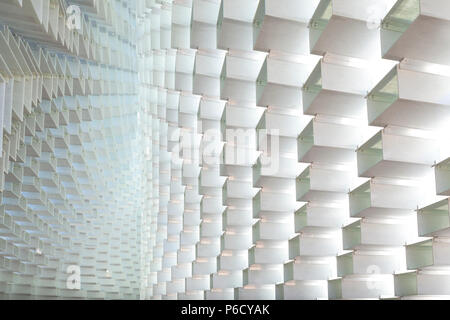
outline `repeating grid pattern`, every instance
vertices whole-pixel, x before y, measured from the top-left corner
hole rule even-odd
[[[0,298],[5,299],[276,299],[450,299],[450,46],[450,3],[446,0],[75,0],[0,0],[0,104],[2,167],[0,219]]]
[[[448,187],[439,176],[446,172],[448,111],[449,75],[443,42],[449,17],[442,14],[443,2],[417,1],[213,1],[192,1],[190,28],[172,27],[172,47],[178,47],[176,66],[193,72],[193,79],[182,73],[175,73],[175,89],[188,96],[192,93],[191,108],[198,111],[198,117],[187,124],[177,123],[189,147],[200,152],[198,166],[196,157],[183,160],[184,212],[175,198],[168,200],[167,218],[158,217],[158,229],[181,229],[179,241],[169,232],[165,241],[175,240],[179,246],[165,246],[153,259],[162,262],[160,268],[152,270],[157,281],[148,287],[147,295],[154,299],[296,299],[412,298],[446,297],[449,293],[445,238],[448,220]],[[434,17],[428,50],[413,49],[414,33],[430,16]],[[190,2],[175,2],[172,6],[191,6]],[[180,99],[178,120],[184,114]],[[167,122],[172,111],[167,103]],[[197,120],[197,134],[191,130]],[[161,48],[170,41],[161,39]],[[186,59],[186,51],[195,57]],[[172,182],[171,197],[176,193]],[[173,214],[183,219],[169,219]],[[266,139],[260,140],[261,131]]]
[[[141,151],[137,126],[137,113],[141,107],[138,102],[138,85],[134,31],[136,27],[136,8],[127,1],[70,1],[90,14],[73,17],[80,20],[70,24],[70,11],[65,2],[43,0],[8,1],[0,1],[0,20],[3,25],[0,34],[0,101],[3,130],[1,172],[0,247],[0,297],[4,299],[138,299],[140,294],[139,239],[143,199],[142,189],[147,185],[141,176]]]

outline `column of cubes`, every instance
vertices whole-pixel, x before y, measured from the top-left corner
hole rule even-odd
[[[218,272],[218,278],[233,277],[233,282],[230,288],[235,289],[234,298],[251,286],[246,275],[251,264],[248,250],[253,246],[252,231],[253,219],[252,208],[253,198],[258,190],[253,188],[252,173],[252,165],[258,156],[256,148],[257,134],[255,129],[263,110],[255,105],[256,78],[266,55],[256,52],[232,51],[230,50],[227,55],[222,73],[222,84],[221,97],[228,100],[225,109],[223,119],[223,134],[225,142],[223,153],[222,175],[228,176],[223,188],[224,202],[227,206],[226,216],[227,224],[222,240],[223,244],[223,253],[220,258],[225,264],[221,263],[221,268]]]
[[[357,149],[357,164],[359,176],[371,179],[350,193],[350,216],[362,219],[343,228],[344,248],[354,252],[338,257],[338,272],[342,279],[330,281],[330,291],[335,298],[372,298],[417,297],[417,295],[432,295],[430,289],[436,279],[436,270],[425,267],[432,265],[433,244],[429,241],[419,240],[418,236],[425,237],[426,233],[419,229],[426,223],[421,220],[421,209],[416,219],[415,210],[436,200],[434,188],[429,188],[433,179],[433,166],[442,156],[443,152],[439,139],[440,129],[448,116],[444,107],[448,84],[446,76],[436,71],[436,66],[428,62],[411,60],[415,56],[406,54],[401,63],[393,68],[367,95],[367,114],[370,125],[385,127]],[[383,33],[385,28],[392,28],[395,21],[400,22],[401,15],[414,13],[414,1],[397,1],[383,22],[381,43],[385,45],[384,40],[395,41],[392,37],[388,40]],[[420,268],[424,268],[421,285],[424,290],[419,293],[415,276],[421,272]],[[416,272],[408,272],[409,269],[420,269]],[[383,56],[390,58],[385,52],[383,47]]]
[[[356,190],[354,198],[351,193],[350,205],[354,214],[364,217],[388,217],[400,223],[396,236],[401,235],[396,245],[406,245],[406,258],[402,265],[390,271],[394,276],[395,291],[393,295],[401,297],[406,296],[431,295],[433,291],[417,291],[417,283],[414,288],[408,291],[408,285],[414,284],[415,272],[405,272],[404,268],[411,269],[424,267],[423,274],[424,283],[422,288],[433,288],[433,266],[428,271],[425,265],[416,264],[416,259],[426,247],[431,251],[432,245],[423,245],[414,238],[418,235],[423,237],[428,235],[421,228],[427,222],[421,221],[427,211],[418,211],[419,228],[418,233],[414,210],[433,201],[434,189],[425,188],[427,179],[433,174],[432,166],[441,156],[439,141],[434,131],[440,127],[438,117],[446,117],[444,109],[440,109],[439,104],[428,97],[426,91],[422,95],[415,93],[420,84],[436,83],[437,97],[441,95],[438,90],[445,87],[447,78],[421,71],[405,63],[391,71],[372,92],[368,99],[369,119],[374,111],[380,120],[384,117],[386,127],[358,150],[358,168],[361,176],[376,176],[384,178],[372,178],[370,183]],[[400,114],[402,105],[409,107],[408,116],[399,121],[400,117],[392,112],[396,107]],[[436,121],[433,128],[431,124],[433,116]],[[415,232],[407,236],[406,230]],[[389,239],[395,239],[394,235],[390,233]],[[422,150],[413,154],[411,150]],[[388,98],[382,100],[377,97]]]
[[[195,175],[198,182],[198,194],[201,201],[201,196],[208,197],[221,194],[221,187],[223,184],[223,180],[220,176],[219,165],[219,151],[222,145],[220,137],[216,136],[217,128],[220,124],[221,115],[223,111],[224,103],[216,98],[211,98],[201,97],[198,114],[199,126],[198,132],[203,135],[200,142],[199,159],[199,166]],[[219,217],[201,213],[200,206],[199,209],[191,212],[189,221],[190,220],[193,226],[193,230],[189,232],[190,246],[194,251],[191,259],[195,264],[197,258],[195,248],[200,239],[206,235],[217,235],[218,231],[217,228],[221,226],[218,220]],[[204,272],[202,268],[196,267],[191,277],[186,280],[187,289],[201,294],[201,299],[206,299],[211,288],[210,281],[210,275],[214,270]]]
[[[266,51],[267,55],[258,76],[256,84],[256,104],[265,108],[257,127],[259,156],[253,168],[253,186],[261,189],[253,200],[253,216],[257,221],[253,228],[253,239],[254,245],[249,253],[250,267],[244,275],[250,285],[247,291],[238,298],[265,299],[283,298],[283,284],[285,278],[285,262],[289,260],[289,251],[288,240],[294,233],[294,218],[293,214],[298,207],[295,197],[295,178],[300,169],[297,159],[296,139],[301,129],[302,118],[299,108],[302,99],[301,88],[317,58],[309,56],[307,40],[304,36],[307,32],[307,21],[314,8],[314,3],[310,1],[299,3],[288,1],[282,3],[267,0],[259,2],[253,21],[253,50]]]
[[[363,296],[364,288],[358,292],[352,285],[364,282],[364,277],[358,273],[353,277],[353,268],[347,275],[342,269],[340,260],[355,257],[354,253],[347,254],[344,250],[354,249],[347,245],[345,229],[341,230],[341,226],[349,224],[348,191],[362,180],[356,178],[355,166],[357,158],[355,151],[366,137],[365,123],[365,96],[376,80],[390,64],[380,60],[378,33],[377,28],[369,28],[367,7],[370,3],[335,1],[320,1],[310,21],[310,51],[323,56],[303,87],[303,112],[315,116],[300,135],[298,149],[299,161],[311,163],[297,179],[297,200],[308,203],[296,215],[296,231],[301,235],[291,240],[291,249],[298,255],[323,256],[315,263],[328,264],[328,268],[323,267],[321,277],[315,284],[317,288],[323,287],[315,293],[322,298],[348,298],[347,293]],[[371,4],[382,11],[389,5],[388,1]],[[289,274],[295,278],[295,270]],[[364,38],[363,42],[358,41],[359,38]]]
[[[184,270],[183,265],[177,263],[177,252],[180,247],[180,233],[182,225],[182,217],[184,209],[184,188],[182,185],[182,162],[180,158],[180,152],[178,144],[180,138],[178,133],[179,125],[179,99],[175,99],[174,106],[170,100],[169,96],[171,96],[172,92],[167,91],[165,104],[166,108],[166,119],[168,124],[167,141],[167,150],[170,154],[169,158],[170,164],[170,198],[167,209],[167,239],[170,243],[165,248],[163,260],[163,267],[170,269],[170,277],[166,284],[166,293],[162,299],[176,299],[178,292],[184,291],[184,287],[182,286]],[[166,72],[177,63],[174,59],[166,69]],[[173,79],[172,84],[176,80]],[[175,110],[169,108],[174,108],[175,104]],[[173,115],[175,112],[176,116]]]
[[[217,50],[217,24],[220,7],[220,1],[206,1],[201,0],[193,2],[192,14],[191,47],[198,48],[195,63],[193,92],[202,96],[198,115],[199,121],[199,131],[202,135],[199,152],[200,161],[199,192],[201,196],[200,219],[200,242],[195,244],[196,253],[193,264],[194,268],[192,277],[189,281],[194,289],[202,292],[204,299],[226,299],[228,292],[226,287],[214,285],[214,278],[220,263],[218,257],[221,251],[221,237],[223,233],[223,213],[225,209],[223,205],[222,189],[224,180],[220,172],[221,156],[223,144],[221,134],[221,123],[225,102],[220,99],[220,80],[226,52],[221,50]]]
[[[200,143],[198,116],[201,101],[201,97],[190,93],[181,92],[180,97],[180,127],[182,127],[180,149],[180,153],[183,164],[182,184],[185,185],[184,194],[184,207],[183,218],[180,225],[189,233],[183,234],[187,236],[188,241],[184,243],[180,241],[180,251],[183,245],[188,245],[188,250],[194,250],[195,241],[199,240],[198,236],[201,235],[201,223],[199,228],[198,214],[200,211],[200,204],[201,198],[199,194],[200,188],[198,178],[200,167],[199,150],[201,142]],[[187,279],[193,279],[193,273],[192,260],[188,259],[184,263],[178,259],[178,265],[182,270],[182,277],[185,284],[185,297],[191,299],[203,299],[204,295],[203,290],[199,290],[194,286],[190,287]],[[183,296],[179,294],[178,298],[183,300]],[[189,228],[184,227],[186,222]]]
[[[253,241],[255,245],[249,255],[252,263],[248,271],[247,280],[264,286],[265,291],[261,295],[255,291],[252,297],[259,298],[269,297],[282,298],[287,288],[283,284],[286,279],[285,263],[289,260],[289,240],[294,234],[294,213],[299,207],[295,194],[296,189],[295,179],[301,169],[297,159],[297,137],[301,130],[301,123],[306,121],[300,117],[301,113],[298,107],[301,103],[301,87],[317,59],[279,51],[270,51],[259,74],[257,81],[257,104],[266,108],[257,126],[258,134],[258,150],[262,152],[253,168],[253,185],[261,189],[254,199],[253,208],[254,218],[259,220],[253,227]],[[273,45],[274,39],[266,40],[267,45]],[[287,19],[286,24],[298,24]]]
[[[159,133],[156,147],[159,149],[159,161],[157,169],[159,173],[159,185],[158,234],[159,238],[158,249],[158,255],[161,260],[161,268],[158,272],[158,280],[159,284],[163,284],[164,290],[162,294],[163,297],[171,293],[167,285],[171,282],[171,266],[177,262],[172,260],[177,258],[175,254],[179,244],[179,240],[177,236],[168,237],[168,225],[169,217],[182,214],[183,207],[183,202],[172,202],[170,190],[171,170],[172,165],[171,154],[168,150],[168,124],[166,118],[166,101],[167,89],[158,88],[157,93],[157,113],[158,129]],[[156,54],[159,66],[157,71],[154,75],[158,75],[158,83],[164,83],[165,79],[165,60],[166,50],[159,50]]]
[[[220,175],[220,157],[223,144],[220,135],[220,128],[225,102],[220,100],[219,97],[213,98],[208,98],[204,97],[202,100],[200,113],[203,136],[200,154],[202,164],[199,178],[200,194],[203,195],[201,211],[201,241],[210,241],[214,241],[214,253],[208,255],[208,258],[197,262],[197,271],[194,275],[205,292],[205,298],[212,294],[211,290],[213,289],[211,278],[217,270],[219,264],[218,257],[220,254],[223,218],[223,213],[225,209],[223,205],[222,190],[223,184],[225,179]],[[216,289],[221,290],[218,286]]]
[[[340,227],[348,221],[347,194],[353,183],[353,166],[356,159],[355,150],[362,136],[357,112],[350,119],[348,113],[343,116],[341,112],[336,112],[334,108],[340,108],[339,103],[327,103],[326,99],[347,100],[351,103],[343,103],[351,109],[361,95],[345,80],[350,79],[350,75],[360,74],[365,71],[348,66],[336,57],[331,63],[326,55],[317,65],[303,87],[303,109],[318,108],[316,115],[306,126],[298,138],[298,161],[309,164],[296,179],[296,200],[307,203],[295,214],[295,232],[299,234],[290,240],[290,258],[295,260],[285,268],[292,268],[286,286],[287,292],[293,292],[305,299],[320,298],[325,299],[329,297],[327,280],[337,276],[336,256],[342,252],[342,235]],[[305,273],[311,264],[323,266],[316,272],[309,274]],[[340,81],[336,82],[334,77],[339,77]]]
[[[145,177],[144,184],[140,187],[145,191],[143,201],[144,205],[141,222],[140,264],[141,284],[141,298],[147,299],[161,297],[165,290],[165,284],[158,285],[159,278],[158,273],[162,268],[161,245],[162,241],[159,214],[159,139],[158,103],[158,94],[157,87],[153,86],[154,80],[152,47],[157,43],[152,28],[152,21],[148,19],[151,14],[151,4],[139,0],[137,4],[138,8],[136,36],[137,42],[139,77],[140,84],[138,94],[139,100],[144,106],[140,115],[142,135],[141,137],[145,155],[141,173]],[[173,96],[168,95],[168,109],[173,106],[172,101]]]
[[[179,151],[179,92],[173,92],[185,69],[183,63],[177,64],[178,59],[183,52],[171,48],[172,8],[166,4],[151,3],[149,9],[144,18],[150,18],[150,24],[145,27],[150,41],[146,49],[150,51],[151,63],[150,83],[153,135],[153,195],[157,200],[155,204],[157,213],[156,222],[156,238],[152,250],[150,270],[154,277],[151,298],[156,299],[176,299],[178,293],[185,291],[184,284],[183,271],[178,268],[177,253],[180,248],[181,231],[184,207],[184,188],[182,184],[182,162],[178,155]]]
[[[427,239],[406,246],[407,272],[396,275],[396,295],[404,299],[425,299],[429,298],[434,299],[439,298],[448,299],[449,293],[449,286],[447,285],[450,273],[449,262],[448,258],[450,249],[449,240],[450,214],[449,199],[447,198],[417,210],[418,231],[418,235]],[[441,185],[442,181],[449,181],[444,177],[448,172],[448,160],[445,160],[435,166],[436,183],[437,193],[444,196],[448,196],[448,186],[446,187]]]

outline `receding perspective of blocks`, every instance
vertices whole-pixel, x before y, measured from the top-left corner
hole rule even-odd
[[[0,179],[0,299],[252,300],[351,299],[450,299],[450,13],[449,0],[0,0]]]

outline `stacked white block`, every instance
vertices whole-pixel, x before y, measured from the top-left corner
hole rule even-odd
[[[427,240],[423,240],[406,246],[406,251],[407,267],[409,271],[396,275],[396,295],[404,299],[449,299],[449,288],[448,283],[450,267],[449,257],[450,243],[449,238],[450,216],[450,205],[448,197],[449,193],[449,173],[448,158],[435,165],[436,193],[447,198],[417,210],[418,231],[419,236],[427,238]]]
[[[406,248],[407,266],[410,271],[396,275],[396,294],[404,299],[442,298],[449,299],[449,288],[448,284],[449,274],[449,261],[448,257],[449,249],[449,233],[448,235],[450,213],[449,208],[449,200],[446,199],[418,210],[418,217],[419,235],[430,239],[409,245]]]
[[[179,112],[180,142],[180,156],[182,160],[182,184],[185,186],[184,191],[184,207],[183,218],[180,223],[179,229],[183,228],[182,236],[187,236],[180,240],[180,251],[185,244],[190,253],[194,249],[194,245],[198,240],[199,230],[198,215],[200,211],[200,204],[201,198],[199,194],[199,183],[198,178],[200,170],[199,165],[200,161],[199,156],[200,137],[198,133],[198,114],[200,103],[200,96],[185,92],[181,92],[179,103]],[[183,263],[179,258],[177,267],[181,269],[178,273],[181,273],[182,279],[185,283],[185,290],[183,290],[188,298],[192,299],[196,297],[203,299],[203,290],[200,290],[195,287],[188,287],[188,283],[186,279],[192,278],[193,272],[192,260],[188,259]],[[188,240],[184,242],[181,240]]]
[[[223,187],[223,202],[227,206],[224,217],[224,233],[221,240],[222,252],[218,259],[219,264],[217,274],[213,275],[212,284],[213,289],[222,289],[221,295],[226,295],[227,299],[237,298],[245,283],[245,279],[243,270],[247,268],[249,263],[248,249],[253,245],[252,236],[252,200],[257,190],[252,187],[252,165],[256,157],[256,132],[255,128],[262,111],[256,107],[255,98],[256,79],[265,56],[261,53],[253,51],[252,38],[252,22],[259,1],[238,2],[233,0],[221,1],[218,19],[217,36],[217,48],[228,51],[221,74],[220,97],[227,102],[224,112],[221,131],[225,143],[223,149],[223,161],[221,167],[221,174],[227,177]]]
[[[224,182],[224,178],[220,176],[220,156],[223,145],[220,133],[221,122],[225,101],[219,100],[219,97],[211,98],[203,96],[200,103],[199,120],[201,128],[202,138],[200,149],[200,164],[201,162],[200,174],[198,178],[200,195],[203,195],[203,202],[208,202],[216,197],[217,204],[222,205],[222,187]],[[211,298],[211,294],[222,294],[222,289],[217,288],[211,292],[211,274],[216,273],[218,262],[214,263],[215,268],[202,273],[200,268],[190,281],[193,287],[204,291],[205,298]],[[202,232],[210,234],[220,238],[222,234],[222,215],[212,215],[202,212]]]
[[[428,62],[410,60],[415,55],[404,52],[403,61],[391,70],[368,95],[367,102],[369,124],[385,127],[357,150],[359,176],[372,179],[350,193],[350,212],[353,217],[362,217],[362,220],[344,228],[344,249],[354,249],[353,255],[341,255],[338,270],[343,276],[342,280],[330,283],[331,290],[340,298],[387,298],[423,295],[432,295],[433,282],[442,274],[441,281],[445,282],[446,269],[440,270],[419,262],[426,248],[431,255],[432,245],[428,242],[418,242],[417,236],[427,236],[425,232],[416,229],[417,222],[414,210],[434,201],[433,165],[445,155],[446,150],[441,148],[442,131],[443,127],[440,119],[446,122],[445,97],[448,93],[448,80],[442,72],[446,70],[445,66],[440,67]],[[383,27],[392,26],[393,19],[400,19],[399,15],[412,13],[410,6],[415,2],[398,1],[384,20]],[[365,252],[368,247],[377,249],[369,255]],[[357,279],[356,273],[365,273],[364,279]],[[406,269],[423,268],[416,272],[406,272]],[[435,296],[443,293],[435,289]],[[384,56],[390,58],[389,54],[383,51]],[[419,229],[425,223],[419,221]],[[368,256],[361,260],[361,255]]]
[[[323,55],[328,52],[344,56],[365,59],[377,59],[381,53],[380,32],[379,23],[389,11],[396,1],[394,0],[383,0],[375,2],[370,0],[357,1],[333,0],[321,0],[318,5],[310,22],[310,30],[309,37],[311,53],[321,55]]]
[[[194,244],[196,248],[193,265],[193,275],[189,282],[193,289],[202,291],[205,299],[223,299],[228,293],[220,288],[213,289],[212,282],[213,275],[217,272],[218,264],[218,257],[221,251],[221,242],[224,207],[222,197],[222,187],[225,179],[220,175],[220,154],[223,146],[220,127],[225,101],[220,101],[220,78],[226,52],[217,49],[217,24],[220,5],[218,1],[201,1],[193,1],[191,37],[191,47],[198,48],[195,62],[193,92],[201,96],[198,115],[199,125],[198,131],[201,135],[199,152],[200,173],[198,177],[199,192],[201,196],[199,238]]]
[[[229,51],[226,57],[222,73],[221,98],[228,101],[224,110],[222,129],[222,133],[225,143],[223,149],[223,162],[221,166],[221,174],[227,177],[223,187],[223,200],[226,207],[224,233],[222,239],[222,254],[219,258],[221,263],[217,275],[217,283],[221,282],[220,286],[225,286],[231,289],[246,285],[243,270],[249,266],[249,255],[248,250],[253,246],[252,235],[252,228],[253,222],[252,205],[257,189],[253,188],[252,177],[252,165],[257,157],[256,144],[257,135],[255,129],[263,110],[255,105],[255,96],[256,78],[263,62],[264,56],[259,53],[236,51]]]
[[[296,181],[296,200],[308,203],[296,213],[296,231],[299,235],[290,240],[290,258],[295,259],[292,268],[299,269],[297,273],[293,273],[291,280],[296,280],[299,297],[328,299],[328,279],[336,276],[336,256],[342,252],[342,236],[340,227],[347,222],[347,193],[353,182],[353,169],[356,156],[354,151],[361,139],[362,133],[357,114],[353,114],[353,118],[344,117],[332,109],[339,105],[325,101],[334,97],[343,99],[354,98],[356,94],[351,95],[351,88],[346,80],[346,73],[354,70],[343,64],[338,64],[327,61],[328,55],[319,62],[304,87],[303,104],[304,108],[308,108],[308,104],[321,108],[320,112],[309,122],[298,138],[298,158],[300,162],[311,163],[298,177]],[[309,275],[301,272],[301,268],[306,268],[312,263],[323,265],[322,272]],[[333,77],[340,77],[340,82],[333,81]],[[332,215],[334,219],[327,219],[325,215]]]
[[[369,187],[372,209],[360,207],[361,202],[354,203],[360,212],[367,211],[366,215],[374,214],[378,216],[388,214],[392,218],[414,220],[413,210],[433,202],[435,190],[433,180],[434,176],[432,166],[448,152],[440,142],[445,136],[441,131],[445,126],[438,120],[447,118],[445,107],[443,108],[445,96],[448,92],[448,78],[443,75],[429,72],[433,69],[429,63],[404,60],[385,77],[369,96],[368,101],[369,121],[388,126],[358,150],[358,168],[361,176],[383,176],[392,180],[385,186],[373,184]],[[445,266],[440,270],[432,264],[419,262],[421,257],[434,254],[439,255],[439,249],[432,251],[436,243],[426,242],[411,243],[413,237],[403,238],[399,245],[406,243],[406,268],[411,269],[419,269],[416,273],[395,269],[389,273],[395,273],[395,296],[405,296],[412,297],[436,295],[444,295],[445,288],[440,292],[433,283],[441,274],[445,283],[446,270]],[[425,237],[432,235],[425,231],[433,215],[428,213],[439,207],[440,203],[418,210],[419,229],[418,236]],[[416,90],[432,86],[436,93],[432,95],[426,90],[421,93]],[[404,230],[414,230],[408,222],[408,229],[402,228]],[[411,150],[422,150],[412,154]],[[407,117],[404,107],[408,106]],[[391,199],[388,194],[396,194]],[[439,179],[436,174],[436,187]],[[443,248],[438,244],[435,248]],[[402,120],[401,114],[406,115]]]
[[[391,64],[381,59],[379,40],[379,28],[373,25],[387,13],[395,1],[380,1],[375,3],[362,1],[341,1],[321,1],[310,23],[310,38],[311,52],[324,55],[323,59],[311,75],[304,88],[304,113],[316,116],[312,123],[299,138],[299,158],[313,163],[311,167],[299,177],[298,192],[298,200],[340,204],[341,210],[346,211],[348,198],[347,192],[358,183],[355,173],[356,157],[355,150],[371,133],[366,128],[365,96]],[[337,261],[337,279],[329,281],[327,296],[331,298],[359,298],[376,297],[382,295],[375,290],[380,287],[384,290],[393,289],[393,279],[375,278],[370,274],[372,266],[368,261],[384,252],[382,248],[371,247],[367,250],[366,245],[373,245],[369,242],[348,241],[348,230],[358,232],[363,238],[370,237],[371,229],[359,226],[372,226],[380,221],[364,219],[343,229],[343,247],[335,249],[339,255]],[[340,253],[341,249],[355,251],[352,253]],[[372,285],[372,280],[377,284],[379,280],[384,285]],[[317,162],[328,163],[324,166],[318,166]],[[350,202],[350,213],[352,213],[352,202]],[[349,219],[343,219],[337,223],[342,223]],[[357,256],[366,258],[356,260]],[[324,115],[326,120],[319,121]],[[343,268],[348,263],[351,267]]]
[[[251,254],[253,265],[249,270],[259,276],[259,282],[265,285],[277,299],[301,298],[297,289],[299,285],[294,281],[284,284],[283,283],[295,279],[286,279],[285,263],[292,258],[289,254],[289,239],[295,236],[294,213],[299,207],[295,194],[295,180],[302,168],[297,159],[297,138],[309,117],[304,117],[301,109],[302,101],[302,87],[319,58],[309,55],[308,30],[307,26],[317,4],[312,1],[297,2],[287,1],[280,3],[268,1],[260,1],[254,20],[254,50],[267,51],[268,55],[257,79],[257,104],[266,108],[257,128],[259,136],[265,139],[259,141],[258,149],[261,153],[253,172],[254,185],[262,188],[254,200],[254,217],[259,220],[253,230],[255,246]],[[277,254],[270,254],[271,249]]]
[[[444,65],[450,65],[449,54],[449,48],[444,44],[449,40],[448,29],[450,20],[449,11],[449,3],[442,0],[404,0],[402,1],[397,1],[391,11],[384,18],[381,30],[381,45],[383,57],[394,60],[401,60],[406,58]],[[429,36],[423,43],[418,43],[418,40],[425,31]]]

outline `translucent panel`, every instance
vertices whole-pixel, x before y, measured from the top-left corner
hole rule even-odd
[[[419,16],[420,12],[420,0],[402,0],[397,2],[388,14],[383,21],[382,27],[390,30],[398,32],[402,32],[406,31],[410,24]]]

